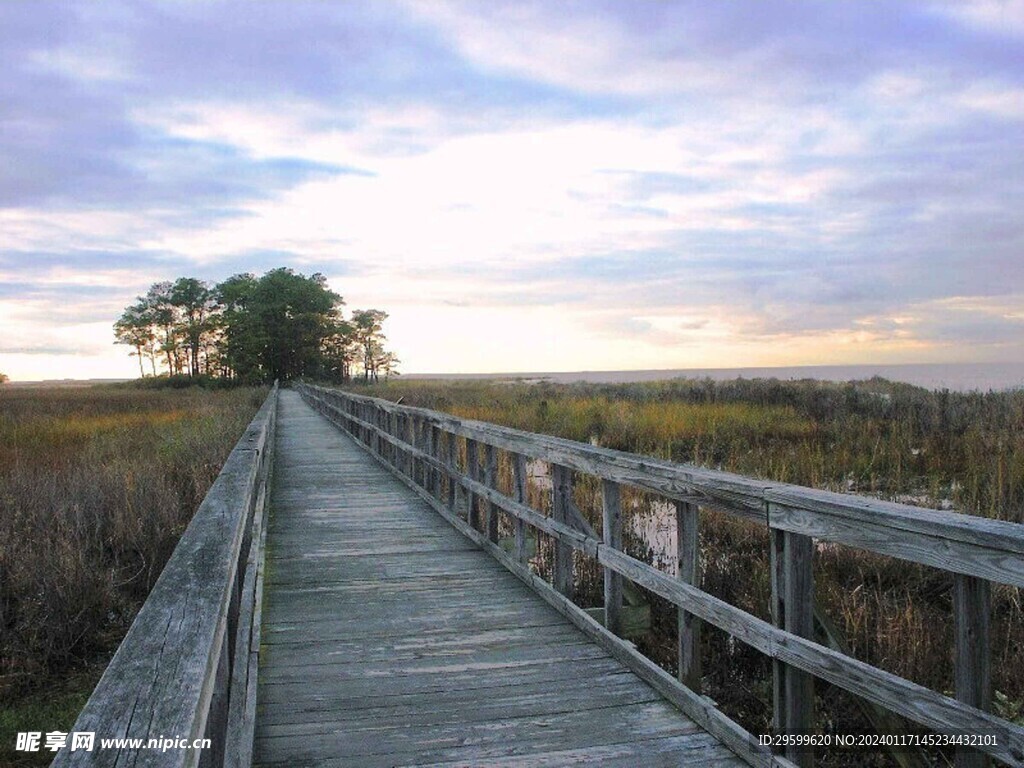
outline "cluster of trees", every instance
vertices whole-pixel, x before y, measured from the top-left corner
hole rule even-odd
[[[235,275],[214,286],[192,277],[157,283],[125,310],[114,326],[116,342],[132,347],[132,354],[139,357],[140,375],[146,377],[146,361],[153,377],[161,370],[172,376],[206,376],[250,382],[261,382],[308,377],[346,382],[359,375],[369,382],[397,373],[398,358],[385,348],[383,325],[388,313],[376,309],[356,310],[346,319],[342,313],[343,298],[329,289],[323,274],[303,275],[281,267],[259,277],[248,273]]]

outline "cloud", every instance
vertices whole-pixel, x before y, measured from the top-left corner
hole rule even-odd
[[[1019,4],[890,2],[883,13],[855,3],[523,2],[203,3],[0,3],[0,122],[0,298],[42,328],[100,318],[156,280],[191,274],[208,280],[285,265],[327,274],[353,306],[383,306],[395,316],[394,341],[410,368],[447,353],[451,370],[482,365],[470,353],[525,311],[550,323],[579,350],[574,366],[609,368],[750,356],[815,354],[814,345],[831,345],[844,356],[959,354],[1011,343],[1024,273],[1024,223],[1017,214],[1024,189],[1024,67],[1017,51]],[[424,340],[425,318],[445,322],[473,311],[467,345],[434,346]],[[976,309],[936,310],[958,297],[1010,309],[998,317]],[[513,343],[520,360],[500,367],[537,368],[526,344]],[[0,331],[19,332],[6,317]]]

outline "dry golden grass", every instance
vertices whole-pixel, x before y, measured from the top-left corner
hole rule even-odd
[[[123,635],[228,453],[264,398],[265,390],[147,390],[109,386],[84,389],[0,389],[0,700],[7,702],[52,683],[54,678],[109,654]]]

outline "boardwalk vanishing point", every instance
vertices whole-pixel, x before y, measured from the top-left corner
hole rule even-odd
[[[754,480],[518,431],[334,390],[303,386],[273,392],[227,461],[74,728],[104,737],[211,739],[208,749],[60,751],[53,765],[266,766],[809,766],[815,750],[794,746],[774,751],[725,715],[701,690],[701,626],[711,624],[772,658],[774,733],[815,733],[815,679],[854,692],[880,710],[937,732],[991,734],[991,741],[957,751],[958,766],[1024,765],[1024,729],[991,713],[989,610],[990,582],[1024,586],[1024,532],[1017,525]],[[952,698],[851,658],[815,635],[812,555],[815,538],[949,570],[954,580],[956,692]],[[702,591],[699,571],[700,509],[716,509],[767,525],[772,533],[772,622],[763,621]],[[625,484],[658,495],[676,504],[679,561],[676,574],[665,573],[622,552],[620,488]],[[623,588],[636,584],[679,606],[679,674],[670,676],[622,638]],[[574,604],[574,575],[582,558],[593,558],[604,570],[602,623]],[[573,486],[586,474],[600,479],[602,520],[588,521],[573,502]],[[541,511],[528,503],[526,461],[548,464],[551,502]],[[529,565],[533,536],[551,541],[550,582]]]

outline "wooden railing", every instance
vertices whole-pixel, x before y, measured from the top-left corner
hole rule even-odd
[[[462,532],[480,544],[566,616],[747,761],[754,765],[811,766],[814,750],[794,745],[775,755],[700,693],[699,625],[706,621],[773,659],[774,731],[787,734],[814,734],[814,679],[821,679],[939,734],[983,737],[976,749],[957,749],[957,766],[986,765],[991,756],[1009,765],[1024,765],[1024,728],[991,714],[990,582],[1024,587],[1024,526],[747,478],[521,431],[336,390],[299,385],[305,400],[366,447]],[[814,641],[813,539],[824,540],[942,569],[954,575],[955,658],[955,698],[948,697]],[[770,623],[702,591],[699,584],[699,509],[718,510],[766,525],[771,533],[772,590]],[[622,552],[621,488],[624,484],[675,502],[679,559],[675,578]],[[677,680],[618,637],[624,577],[675,604],[679,613],[679,674]],[[604,568],[605,628],[572,602],[574,549]],[[599,537],[574,507],[573,472],[601,479],[604,531]],[[551,516],[529,507],[526,492],[527,459],[551,463]],[[529,570],[526,554],[526,525],[554,539],[553,585]],[[497,451],[507,451],[512,469],[511,496],[497,489]],[[498,511],[511,517],[515,539],[512,555],[498,545]]]
[[[276,418],[278,389],[277,384],[227,459],[76,722],[72,731],[95,734],[93,750],[71,750],[71,738],[53,761],[54,768],[73,766],[211,766],[250,766],[252,751],[262,583],[262,554]],[[100,748],[100,739],[185,740],[191,745],[207,737],[210,748]]]

